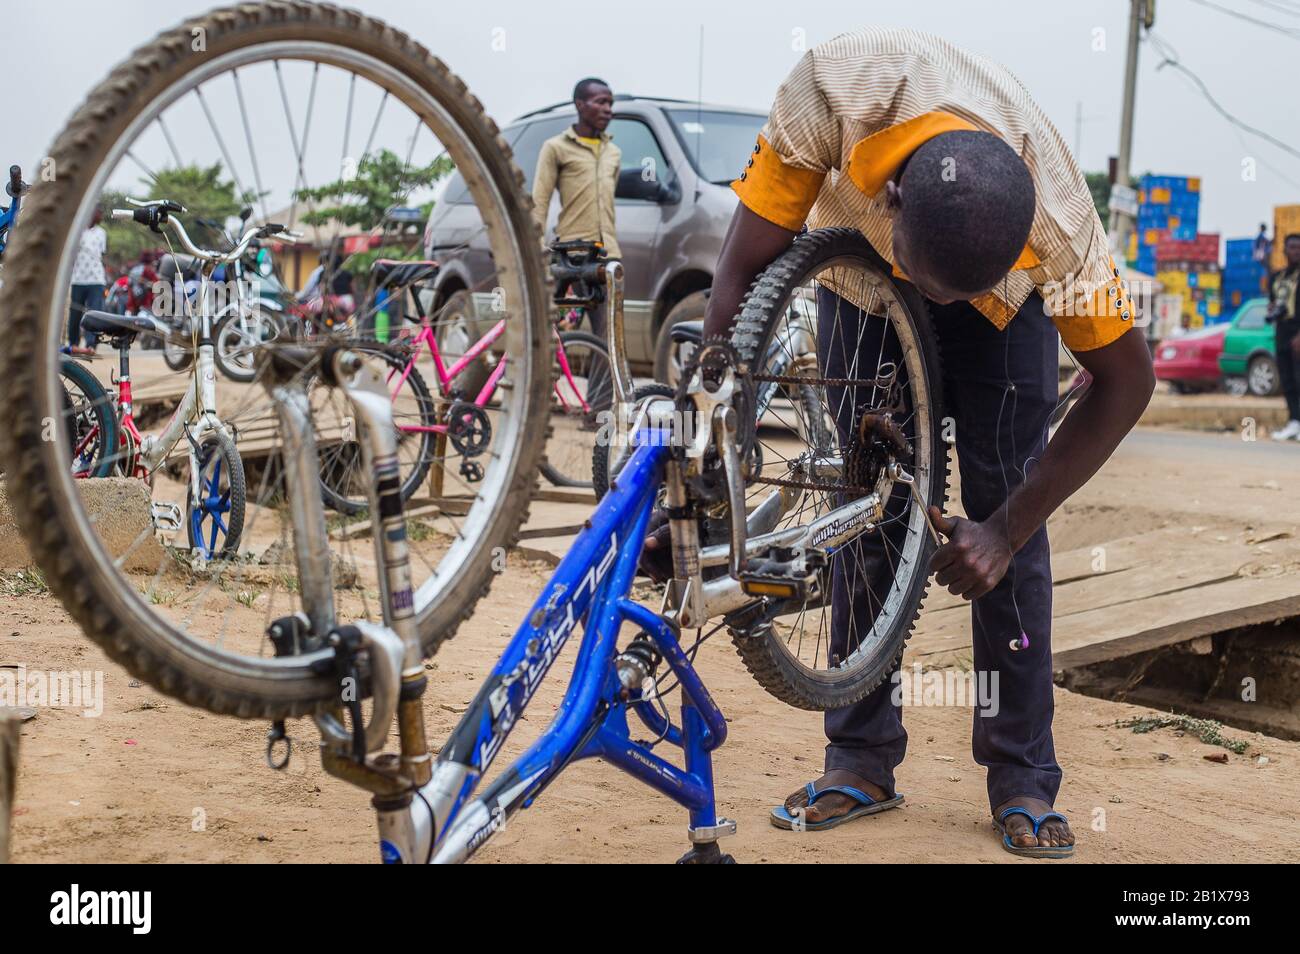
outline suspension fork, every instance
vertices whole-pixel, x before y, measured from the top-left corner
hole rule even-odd
[[[355,418],[364,462],[372,476],[368,489],[384,625],[355,623],[363,645],[370,651],[374,693],[374,714],[365,729],[365,752],[376,753],[383,747],[396,711],[401,741],[400,756],[380,754],[359,761],[350,755],[352,737],[332,714],[316,718],[323,737],[322,762],[327,771],[372,792],[383,830],[385,817],[407,815],[413,791],[429,779],[432,763],[426,740],[421,701],[426,682],[416,622],[391,401],[384,374],[357,353],[333,346],[321,353],[320,372],[324,382],[345,392]],[[268,383],[285,437],[285,464],[303,604],[315,635],[325,637],[337,631],[327,534],[319,485],[319,462],[303,370],[318,352],[285,348],[271,353]],[[392,679],[379,679],[391,661]]]

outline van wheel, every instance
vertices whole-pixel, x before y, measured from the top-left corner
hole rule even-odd
[[[684,346],[671,340],[671,329],[676,324],[684,321],[703,320],[708,300],[708,290],[690,293],[675,305],[666,316],[657,334],[654,363],[654,377],[656,381],[675,387],[680,376],[681,367],[690,358],[689,349],[683,354],[683,348],[690,349],[689,345]]]

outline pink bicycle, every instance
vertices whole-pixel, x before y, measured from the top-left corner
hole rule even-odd
[[[378,260],[371,268],[372,288],[385,293],[386,308],[393,309],[396,298],[411,304],[419,327],[404,329],[387,343],[364,341],[354,345],[386,362],[395,423],[399,432],[399,465],[403,499],[412,497],[435,465],[441,468],[441,496],[453,497],[483,479],[484,469],[478,458],[490,451],[497,392],[511,386],[509,363],[494,345],[505,331],[505,319],[497,320],[476,340],[449,341],[447,335],[439,335],[445,316],[431,317],[426,310],[424,288],[438,273],[437,262]],[[541,473],[555,486],[591,488],[593,451],[613,401],[613,380],[606,346],[596,335],[580,331],[562,331],[555,330],[550,429]],[[366,476],[361,467],[360,444],[346,424],[347,411],[340,407],[332,416],[325,405],[338,400],[337,392],[325,387],[311,388],[314,421],[342,423],[338,432],[321,434],[322,493],[329,507],[353,515],[366,508]],[[417,366],[427,350],[436,391],[432,390]],[[491,319],[460,316],[460,327],[477,328]],[[491,313],[490,294],[485,294],[484,312]]]

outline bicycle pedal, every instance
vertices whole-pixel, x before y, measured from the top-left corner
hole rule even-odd
[[[484,469],[478,462],[470,460],[463,460],[459,469],[460,475],[465,478],[467,482],[472,483],[480,482],[484,476]]]
[[[167,533],[173,533],[180,530],[182,523],[182,517],[180,508],[177,504],[165,502],[151,502],[150,508],[151,518],[155,531]]]
[[[804,602],[820,592],[820,571],[826,564],[826,556],[821,550],[795,550],[773,549],[770,556],[750,560],[746,569],[738,576],[742,589],[747,595]]]

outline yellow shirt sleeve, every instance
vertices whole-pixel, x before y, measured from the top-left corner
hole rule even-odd
[[[840,154],[840,125],[818,83],[811,50],[799,62],[779,87],[767,121],[749,158],[746,167],[732,184],[733,189],[747,208],[776,225],[796,232],[802,227],[830,170],[838,166]]]
[[[825,174],[786,164],[761,134],[745,170],[731,185],[743,204],[756,214],[774,224],[791,231],[799,231],[806,220],[820,190]]]
[[[1094,218],[1094,233],[1089,254],[1078,272],[1059,281],[1044,283],[1040,289],[1064,344],[1070,350],[1076,352],[1098,349],[1112,343],[1135,325],[1137,316],[1132,298],[1109,251],[1106,237],[1098,219]]]

